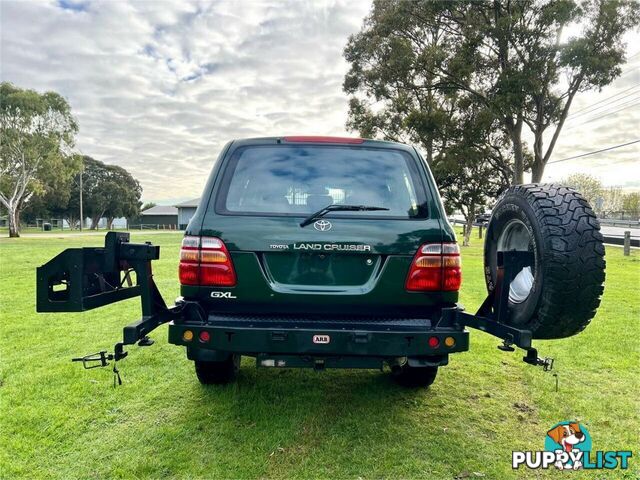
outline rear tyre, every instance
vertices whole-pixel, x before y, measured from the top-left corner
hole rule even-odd
[[[559,185],[530,184],[512,186],[502,195],[495,206],[487,231],[484,250],[485,277],[488,290],[492,291],[495,285],[497,256],[497,251],[531,251],[534,257],[534,264],[520,271],[510,285],[509,298],[509,324],[529,330],[536,339],[556,339],[574,335],[582,331],[591,321],[600,303],[605,275],[604,248],[598,220],[586,199],[573,189]]]
[[[396,383],[403,386],[412,388],[425,387],[429,387],[435,380],[438,371],[438,367],[412,367],[407,364],[401,366],[397,366],[392,369],[392,376]]]
[[[218,385],[232,383],[237,379],[240,363],[241,356],[233,354],[229,356],[225,361],[194,361],[195,367],[196,375],[201,384],[207,385],[216,384]]]

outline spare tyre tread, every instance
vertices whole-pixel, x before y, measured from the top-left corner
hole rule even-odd
[[[595,315],[604,289],[603,284],[605,277],[604,270],[605,266],[603,240],[600,230],[600,225],[590,205],[582,195],[573,189],[558,185],[530,184],[511,187],[505,192],[498,203],[508,194],[522,195],[526,199],[535,215],[544,239],[544,253],[541,260],[545,272],[539,310],[527,327],[533,332],[535,338],[561,338],[574,335],[585,329]]]

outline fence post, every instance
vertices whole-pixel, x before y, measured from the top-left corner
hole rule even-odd
[[[481,225],[479,225],[479,233],[478,238],[481,239],[483,238],[483,226]]]
[[[630,255],[631,237],[631,232],[629,231],[625,231],[624,234],[624,247],[623,251],[625,257]]]

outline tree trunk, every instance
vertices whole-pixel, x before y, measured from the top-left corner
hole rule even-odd
[[[426,159],[428,165],[431,166],[433,161],[433,137],[430,135],[427,142],[426,149],[427,158]]]
[[[534,163],[532,167],[532,183],[537,183],[541,182],[545,167],[545,164],[543,159],[538,160],[538,158],[536,158]]]
[[[465,226],[465,230],[463,240],[463,246],[465,247],[469,246],[470,238],[474,220],[475,214],[474,215],[475,210],[475,206],[471,205],[468,210],[467,214],[465,216],[466,223]]]
[[[512,118],[508,118],[505,122],[510,139],[511,139],[514,157],[514,164],[512,184],[514,185],[523,184],[524,182],[523,176],[524,172],[524,158],[521,135],[523,122],[522,118],[518,118],[515,123]]]
[[[92,230],[96,230],[98,229],[98,225],[101,217],[100,215],[96,216],[91,217],[91,224],[90,229]]]
[[[106,226],[107,230],[111,230],[112,229],[112,225],[114,220],[114,217],[107,217],[107,224]]]
[[[9,233],[9,238],[16,238],[20,237],[19,230],[19,217],[17,209],[13,208],[8,211]]]
[[[67,216],[63,217],[63,220],[66,220],[69,226],[70,230],[75,230],[77,227],[78,220],[75,218],[73,214],[67,214]]]
[[[535,162],[532,169],[532,182],[536,183],[541,182],[545,167],[550,158],[568,115],[572,102],[581,85],[584,78],[584,73],[581,73],[574,81],[569,90],[569,94],[567,99],[548,147],[544,155],[542,153],[542,136],[545,129],[539,129],[535,132],[537,150],[535,158]]]

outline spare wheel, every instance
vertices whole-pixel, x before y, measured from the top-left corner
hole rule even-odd
[[[598,220],[586,199],[573,189],[559,185],[530,184],[513,186],[504,192],[495,206],[488,226],[484,249],[485,280],[490,293],[494,288],[496,279],[497,251],[532,251],[534,260],[532,265],[521,270],[516,276],[509,287],[509,324],[531,331],[534,338],[547,339],[568,337],[582,331],[591,321],[600,303],[605,275],[604,248]]]

